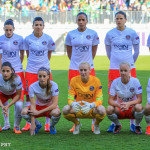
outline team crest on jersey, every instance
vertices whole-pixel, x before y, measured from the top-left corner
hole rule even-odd
[[[50,44],[53,46],[56,44],[54,43]]]
[[[90,91],[93,91],[94,89],[94,87],[92,85],[90,88]]]
[[[130,39],[130,35],[126,35],[126,39],[129,40]]]
[[[130,89],[131,94],[132,93],[136,90],[132,87]]]
[[[18,45],[18,41],[13,41],[14,46],[15,45]]]
[[[45,45],[48,43],[45,41],[43,41],[42,44]]]
[[[99,86],[99,89],[102,89],[102,86]]]
[[[92,38],[90,37],[92,36],[88,35],[86,37],[88,40]]]

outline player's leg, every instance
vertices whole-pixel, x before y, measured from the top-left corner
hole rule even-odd
[[[147,124],[146,132],[145,133],[146,135],[150,135],[150,104],[148,102],[145,107],[144,114],[145,116],[145,120]]]

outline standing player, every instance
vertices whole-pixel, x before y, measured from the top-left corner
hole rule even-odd
[[[125,62],[122,62],[120,65],[120,75],[121,77],[116,78],[112,83],[110,89],[108,102],[109,106],[107,108],[107,115],[110,120],[116,124],[114,131],[114,134],[116,134],[120,132],[122,126],[118,119],[136,119],[135,129],[135,133],[137,134],[141,134],[142,133],[140,125],[141,120],[142,122],[143,114],[143,108],[141,104],[142,102],[142,88],[140,84],[139,80],[133,77],[130,77],[131,69],[129,64]],[[115,100],[115,96],[117,92],[117,103]]]
[[[0,106],[2,109],[3,114],[6,116],[8,115],[8,111],[9,107],[15,104],[15,118],[14,127],[14,131],[16,134],[20,134],[21,132],[19,127],[21,120],[22,102],[23,101],[19,101],[21,96],[22,86],[21,78],[17,75],[16,75],[14,70],[12,66],[9,62],[4,62],[1,68],[2,74],[0,74]],[[9,99],[13,99],[12,100],[11,102],[6,104],[6,103]],[[5,104],[7,105],[4,105]]]
[[[4,26],[4,30],[5,34],[1,36],[0,37],[0,47],[1,51],[0,58],[0,73],[1,71],[1,63],[8,61],[10,62],[15,71],[15,74],[19,75],[22,81],[23,84],[24,82],[24,75],[23,68],[22,64],[24,56],[23,43],[23,39],[22,37],[18,35],[13,33],[15,29],[14,25],[13,20],[9,19],[5,21]],[[8,110],[8,114],[7,116],[3,115],[4,117],[5,123],[3,128],[2,129],[2,130],[6,130],[10,129],[9,116],[9,108]],[[20,109],[23,109],[24,91],[22,90],[20,101],[15,102],[18,103],[20,105]],[[5,105],[3,106],[8,105],[8,100],[7,102],[3,104]],[[16,111],[15,112],[16,114]]]
[[[70,60],[69,73],[68,77],[69,83],[72,78],[80,74],[79,73],[78,68],[79,70],[79,64],[84,61],[89,63],[91,68],[91,70],[90,75],[91,75],[95,76],[95,72],[94,67],[93,60],[96,54],[98,45],[99,43],[99,38],[96,32],[97,31],[92,30],[87,28],[86,25],[88,23],[88,19],[86,14],[84,12],[80,12],[77,16],[77,20],[78,28],[69,32],[67,35],[65,42],[65,44],[67,48],[67,53]],[[73,132],[74,128],[74,127],[69,131]],[[93,132],[93,127],[92,130]]]
[[[93,76],[90,75],[90,66],[88,63],[84,62],[82,62],[79,66],[79,73],[81,74],[75,77],[71,80],[68,92],[68,105],[64,106],[63,111],[64,119],[65,117],[68,121],[72,121],[75,125],[75,128],[73,132],[73,134],[79,134],[80,130],[81,124],[77,119],[78,118],[83,118],[81,119],[87,118],[96,119],[95,123],[94,124],[94,129],[93,133],[96,134],[100,134],[99,124],[105,117],[105,110],[104,106],[102,106],[103,101],[102,88],[100,81],[97,77]],[[76,94],[76,98],[75,100],[75,96]]]
[[[26,121],[31,122],[31,126],[30,131],[31,135],[34,135],[36,131],[37,134],[39,130],[42,126],[41,123],[37,120],[34,118],[43,117],[47,117],[51,118],[50,130],[50,134],[56,134],[56,130],[55,128],[56,122],[57,124],[59,120],[61,115],[60,111],[58,107],[58,95],[59,93],[58,86],[55,82],[51,81],[50,80],[50,74],[49,69],[44,68],[46,67],[41,67],[38,72],[38,81],[37,81],[30,85],[29,90],[29,94],[31,105],[32,106],[26,107],[24,108],[22,112],[22,116]],[[35,99],[35,95],[36,97],[36,102]]]
[[[127,22],[126,15],[123,11],[120,11],[115,14],[115,18],[117,27],[109,31],[106,35],[105,40],[105,44],[107,55],[110,61],[109,73],[108,78],[108,91],[110,87],[112,82],[112,81],[120,76],[119,69],[119,64],[123,61],[125,61],[129,63],[131,67],[131,75],[132,77],[136,77],[135,63],[138,57],[139,53],[139,46],[140,40],[139,42],[139,37],[135,31],[125,26],[126,20]],[[134,120],[131,120],[130,123],[130,130],[134,132],[135,130]],[[112,122],[112,124],[107,131],[109,132],[113,132],[114,126],[115,126]],[[132,54],[132,45],[134,49],[134,54]],[[116,97],[115,98],[116,100]]]
[[[149,48],[149,52],[150,50],[150,33],[147,40],[147,45]]]
[[[24,44],[27,55],[27,67],[25,73],[25,88],[24,86],[26,97],[26,101],[25,106],[29,106],[30,105],[29,96],[29,87],[30,85],[38,80],[37,73],[39,68],[43,66],[49,69],[50,71],[50,65],[49,61],[51,56],[52,50],[56,49],[55,48],[55,44],[50,36],[44,33],[43,32],[44,26],[44,22],[42,18],[40,17],[35,17],[33,21],[33,33],[25,38]],[[46,118],[45,131],[49,131],[49,123],[50,119],[48,118]],[[28,122],[25,127],[21,130],[26,131],[30,129],[30,125]],[[52,73],[51,75],[51,81],[52,79]]]

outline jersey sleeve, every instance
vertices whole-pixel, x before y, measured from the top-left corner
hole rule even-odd
[[[147,101],[150,105],[150,77],[148,82],[147,89]]]
[[[65,40],[65,45],[72,46],[71,43],[70,33],[68,33]]]
[[[34,90],[32,85],[30,85],[29,88],[29,97],[35,97],[35,95]]]
[[[68,103],[70,106],[72,102],[74,102],[75,91],[74,86],[74,80],[71,80],[70,85],[68,91]]]
[[[20,50],[24,50],[24,41],[22,37],[21,36],[19,48]]]
[[[107,33],[104,41],[105,45],[111,45],[111,43],[109,33]]]
[[[109,95],[114,96],[115,96],[116,92],[116,87],[115,89],[116,81],[117,80],[114,80],[111,85],[110,88],[110,90]]]
[[[56,96],[59,95],[59,91],[58,86],[57,84],[53,82],[51,92],[52,90],[52,96]]]
[[[147,40],[147,45],[150,49],[150,33]]]
[[[55,44],[52,38],[50,36],[48,46],[48,51],[56,50],[55,49]]]
[[[133,33],[133,40],[132,38],[133,45],[139,44],[140,42],[140,41],[139,37],[135,31]]]
[[[22,89],[22,82],[20,77],[18,75],[16,79],[15,78],[16,82],[16,90]]]
[[[92,46],[98,45],[100,42],[97,32],[96,31],[93,39]]]
[[[29,50],[29,46],[27,38],[25,38],[23,42],[23,46],[24,48],[22,49],[26,50]]]
[[[136,95],[143,93],[142,92],[142,87],[138,79],[137,78],[135,85],[136,83],[136,90],[135,91]]]
[[[96,101],[94,102],[96,107],[100,105],[102,105],[103,101],[102,87],[100,80],[98,80],[97,83],[96,96]]]

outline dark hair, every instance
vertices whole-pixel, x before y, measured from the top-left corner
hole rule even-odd
[[[15,73],[15,71],[10,62],[4,62],[1,67],[1,69],[5,66],[11,67],[9,68],[13,71],[12,72],[11,76],[9,80],[11,80],[12,83],[17,76]]]
[[[14,29],[14,24],[12,19],[9,19],[5,21],[4,26],[7,25],[12,25]]]
[[[116,15],[120,14],[124,16],[125,20],[127,18],[126,15],[126,13],[122,11],[118,11],[115,15],[116,18]]]
[[[86,19],[88,20],[87,14],[83,12],[79,12],[77,15],[77,19],[79,15],[85,15]]]
[[[38,74],[39,72],[39,71],[43,71],[47,72],[47,75],[49,75],[49,77],[47,81],[46,92],[46,96],[50,95],[51,93],[51,88],[52,86],[50,82],[50,71],[46,68],[45,67],[41,67],[40,69],[39,67]]]
[[[44,26],[44,20],[40,17],[35,17],[33,21],[33,25],[34,25],[35,21],[42,21]]]

